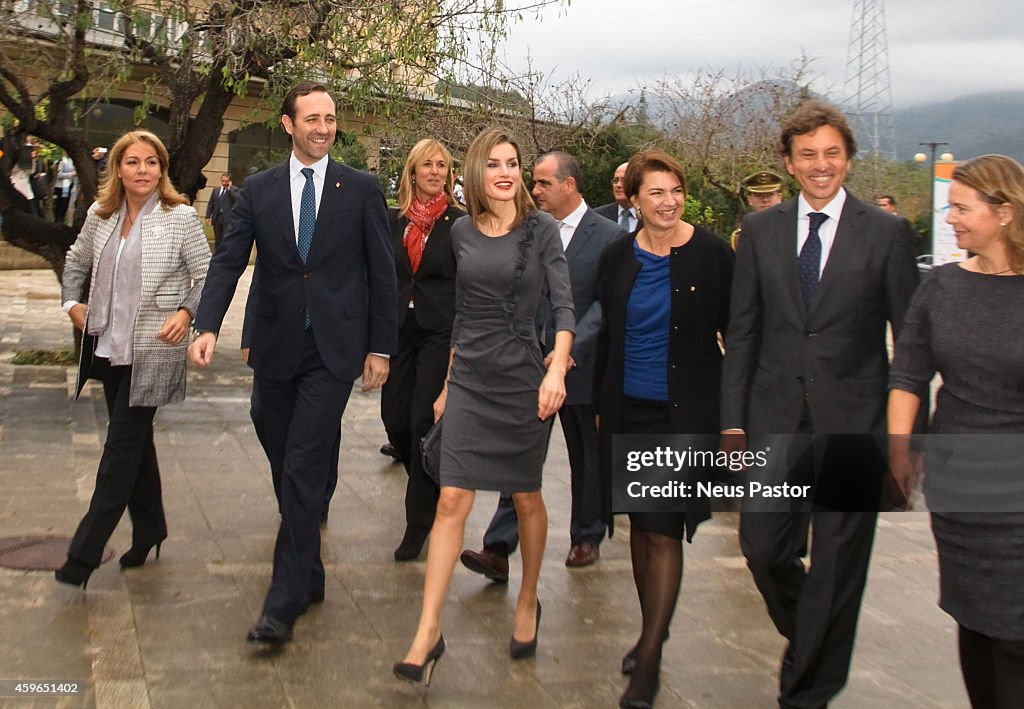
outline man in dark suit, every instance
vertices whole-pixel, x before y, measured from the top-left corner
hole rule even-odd
[[[632,234],[638,227],[638,221],[636,209],[626,195],[624,188],[624,179],[628,161],[618,166],[615,171],[611,183],[614,201],[598,207],[593,210],[597,214],[617,223],[625,231]]]
[[[598,441],[592,402],[594,351],[602,316],[598,295],[598,266],[600,257],[606,246],[624,234],[623,230],[588,207],[577,188],[582,176],[576,159],[564,152],[551,152],[539,157],[533,167],[533,194],[539,207],[558,221],[569,269],[572,293],[577,315],[576,334],[571,353],[574,365],[566,377],[567,399],[558,414],[565,437],[571,472],[571,496],[570,549],[564,564],[571,568],[587,566],[599,560],[599,545],[607,531],[602,519]],[[518,544],[517,518],[511,496],[504,495],[485,535],[483,551],[465,550],[461,557],[463,565],[496,581],[508,581],[508,557]],[[538,317],[538,326],[545,353],[555,345],[553,325],[547,318],[548,303],[542,300]]]
[[[220,187],[212,189],[206,212],[206,222],[213,225],[215,240],[215,249],[219,247],[223,239],[224,231],[229,222],[231,211],[237,199],[239,191],[237,187],[233,186],[229,173],[222,173],[220,180]]]
[[[824,707],[846,682],[874,533],[884,465],[870,435],[884,434],[888,368],[886,324],[898,332],[918,280],[909,235],[903,222],[853,197],[842,187],[857,145],[842,113],[821,101],[808,101],[783,125],[781,148],[786,168],[802,189],[797,196],[771,209],[745,216],[737,257],[723,370],[721,420],[726,447],[771,448],[772,457],[786,457],[786,466],[750,469],[751,480],[777,473],[773,482],[796,481],[817,483],[813,505],[790,501],[762,512],[755,500],[746,498],[741,516],[740,544],[773,622],[789,643],[781,667],[779,704],[783,707]],[[814,527],[809,571],[803,565],[810,525]]]
[[[375,178],[331,160],[327,154],[336,136],[335,103],[324,85],[305,81],[291,90],[282,104],[281,122],[292,140],[292,153],[287,163],[250,177],[239,194],[224,241],[214,256],[194,325],[199,334],[189,349],[192,362],[203,367],[212,361],[218,331],[255,242],[257,255],[253,284],[257,287],[248,364],[254,369],[254,393],[258,396],[268,435],[264,444],[273,470],[280,470],[280,524],[275,548],[273,576],[260,619],[247,634],[250,642],[279,646],[291,639],[293,622],[312,604],[323,601],[325,576],[320,554],[320,526],[332,449],[353,381],[361,375],[364,392],[381,386],[388,376],[388,357],[397,350],[396,280],[384,198]]]

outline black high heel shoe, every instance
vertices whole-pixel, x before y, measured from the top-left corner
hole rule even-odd
[[[430,686],[433,671],[437,662],[444,654],[446,645],[442,634],[438,641],[427,655],[423,663],[419,665],[405,662],[398,662],[393,665],[393,671],[396,677],[411,682],[418,683],[422,681],[426,687]]]
[[[124,554],[120,557],[119,562],[122,569],[127,568],[135,568],[144,565],[150,550],[154,545],[145,546],[145,547],[140,546],[138,547],[134,545]],[[156,549],[155,558],[159,560],[161,544],[163,540],[154,544]]]
[[[510,640],[509,648],[511,658],[514,660],[524,659],[535,656],[538,643],[539,627],[541,619],[541,605],[538,599],[536,613],[535,633],[533,639],[527,642],[523,642],[516,639],[513,634]]]
[[[89,579],[94,569],[83,562],[68,558],[62,567],[56,570],[54,574],[56,581],[65,584],[80,587],[85,590]]]
[[[653,670],[653,677],[650,676],[650,671],[642,668],[638,665],[634,668],[629,685],[620,699],[619,705],[620,709],[652,709],[656,697],[660,688],[660,657],[657,664]]]

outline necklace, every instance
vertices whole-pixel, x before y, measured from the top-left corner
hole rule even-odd
[[[1012,272],[1014,270],[1011,268],[1006,268],[1006,269],[996,272],[987,273],[983,271],[982,272],[983,274],[988,275],[1001,275]]]

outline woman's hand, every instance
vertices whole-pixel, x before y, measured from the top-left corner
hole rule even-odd
[[[78,303],[70,308],[68,314],[75,328],[84,332],[88,310],[88,306],[83,303]]]
[[[552,416],[560,409],[566,398],[566,391],[564,381],[564,372],[557,368],[552,367],[548,369],[540,385],[538,395],[538,418],[545,420]]]
[[[156,335],[158,339],[170,345],[176,345],[180,343],[188,333],[191,322],[191,314],[186,310],[182,308],[177,311],[166,319],[163,325]]]
[[[886,497],[891,504],[900,509],[910,510],[914,508],[913,503],[910,498],[924,457],[918,452],[911,449],[909,435],[889,435],[889,473],[884,480],[883,484]]]
[[[436,423],[442,416],[445,410],[448,390],[447,383],[445,384],[433,405],[434,422]]]

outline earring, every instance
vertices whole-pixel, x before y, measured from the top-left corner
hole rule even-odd
[[[1001,222],[1000,225],[1001,227],[1005,227],[1006,226],[1006,222]]]

